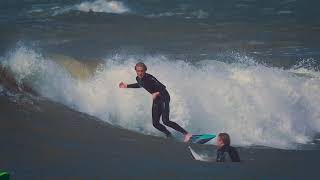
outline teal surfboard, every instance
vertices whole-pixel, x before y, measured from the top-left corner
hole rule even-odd
[[[191,143],[204,144],[211,140],[212,139],[216,137],[216,135],[214,134],[201,134],[197,135],[193,135],[190,140]]]

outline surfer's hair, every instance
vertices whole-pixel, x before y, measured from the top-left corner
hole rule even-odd
[[[142,62],[138,62],[135,66],[135,71],[137,67],[143,67],[144,70],[147,71],[147,66]]]
[[[225,133],[219,133],[218,137],[221,139],[225,146],[226,145],[230,145],[230,138],[229,134]]]

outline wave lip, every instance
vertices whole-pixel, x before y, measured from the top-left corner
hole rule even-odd
[[[91,11],[96,12],[100,12],[111,13],[120,14],[125,13],[131,11],[121,2],[117,1],[95,0],[97,1],[89,2],[82,2],[82,3],[75,6],[75,9],[80,11],[89,12]]]

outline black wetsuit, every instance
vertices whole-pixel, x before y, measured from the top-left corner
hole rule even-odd
[[[223,146],[217,150],[217,155],[216,162],[240,162],[240,158],[238,153],[236,149],[233,147],[229,145],[225,145]]]
[[[145,74],[141,80],[138,76],[136,77],[137,83],[127,85],[127,88],[138,88],[142,87],[152,94],[156,92],[160,92],[160,94],[157,98],[153,100],[152,111],[153,126],[168,136],[171,136],[170,130],[169,132],[166,128],[166,127],[159,123],[161,114],[162,116],[162,120],[165,125],[170,127],[184,134],[187,134],[187,131],[185,130],[175,122],[169,120],[170,107],[169,109],[170,96],[165,86],[161,83],[153,76],[147,73],[145,73]]]

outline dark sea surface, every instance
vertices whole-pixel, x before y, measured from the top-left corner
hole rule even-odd
[[[1,125],[0,138],[3,145],[0,152],[4,157],[0,161],[0,169],[6,169],[13,175],[13,179],[51,179],[56,177],[68,179],[214,179],[288,179],[315,178],[317,164],[319,160],[320,124],[320,21],[319,0],[223,0],[119,0],[115,1],[101,0],[0,0],[0,119]],[[231,135],[232,143],[239,149],[243,162],[239,164],[221,164],[202,162],[193,160],[187,145],[180,142],[181,135],[172,131],[178,141],[167,140],[151,126],[151,97],[143,90],[118,89],[118,82],[135,83],[134,64],[139,61],[146,62],[149,72],[166,85],[171,97],[170,108],[170,118],[194,134],[227,132]],[[213,141],[205,146],[191,146],[202,157],[214,158],[216,148]]]
[[[240,52],[253,57],[259,62],[266,62],[271,65],[283,67],[290,67],[302,60],[311,58],[317,60],[316,67],[319,68],[319,36],[320,24],[318,7],[320,2],[313,0],[272,0],[268,1],[250,0],[229,0],[224,2],[213,0],[202,0],[201,2],[188,0],[149,1],[133,0],[108,2],[104,0],[88,1],[76,1],[31,0],[11,1],[2,0],[0,6],[1,43],[0,50],[1,55],[11,50],[20,42],[28,46],[33,45],[37,48],[41,48],[42,52],[67,54],[76,57],[101,58],[113,53],[144,54],[164,54],[192,61],[217,58],[217,54],[225,54],[231,51]]]
[[[20,103],[9,101],[7,95],[1,95],[0,100],[1,106],[1,132],[0,141],[2,145],[0,150],[1,156],[0,167],[11,174],[11,179],[132,179],[282,179],[297,179],[306,178],[315,179],[318,175],[317,170],[319,158],[319,150],[284,150],[261,147],[237,147],[242,159],[242,163],[226,163],[204,162],[194,160],[185,143],[152,136],[147,136],[123,129],[114,127],[91,116],[77,112],[56,103],[48,103],[42,100],[33,100],[33,107],[25,108],[26,102]],[[215,156],[216,147],[211,145],[191,145],[197,152],[205,156]]]

